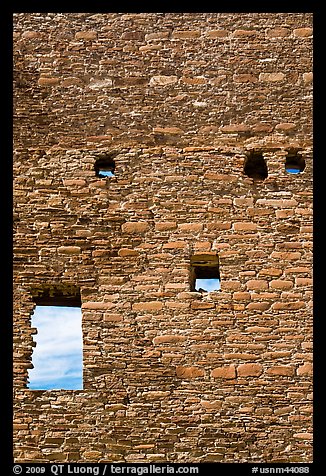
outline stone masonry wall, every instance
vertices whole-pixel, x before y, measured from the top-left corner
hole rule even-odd
[[[312,19],[310,14],[155,14],[15,14],[14,25],[15,76],[14,163],[15,192],[14,319],[14,445],[16,462],[82,461],[157,462],[312,462],[312,242]],[[84,390],[29,391],[28,370],[31,366],[34,331],[31,327],[34,291],[49,286],[79,286],[82,298],[84,379]],[[199,253],[218,254],[222,289],[209,294],[192,291],[190,257]],[[242,170],[250,150],[263,154],[269,174],[265,180],[250,179]],[[115,158],[115,177],[102,178],[95,176],[94,162],[107,154]],[[286,156],[298,150],[305,161],[305,170],[298,175],[285,172]]]

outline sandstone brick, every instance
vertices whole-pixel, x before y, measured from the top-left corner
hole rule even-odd
[[[124,40],[137,40],[141,41],[144,40],[145,34],[143,31],[126,31],[122,34],[121,38]]]
[[[185,379],[190,379],[194,378],[203,377],[205,374],[204,370],[194,366],[177,366],[176,369],[176,373],[177,377]]]
[[[223,126],[220,128],[221,132],[226,133],[238,133],[247,132],[251,129],[250,128],[248,125],[244,124],[229,124],[231,125]]]
[[[290,32],[291,31],[287,28],[283,27],[278,27],[274,28],[271,28],[266,31],[266,36],[270,38],[280,38],[284,37],[289,36]]]
[[[285,131],[283,132],[292,131],[296,128],[296,124],[294,123],[280,123],[275,126],[275,130],[280,131]]]
[[[274,277],[275,276],[279,276],[282,274],[282,270],[278,268],[273,267],[269,267],[267,268],[261,269],[258,274],[260,275],[258,276],[270,276]]]
[[[232,379],[236,378],[236,376],[235,365],[231,364],[233,365],[219,367],[215,368],[211,371],[211,377],[215,378]]]
[[[295,282],[296,286],[302,286],[306,287],[307,286],[311,286],[313,283],[313,279],[311,278],[303,278],[297,277],[296,279],[295,277]]]
[[[164,86],[174,84],[178,81],[178,77],[176,76],[165,76],[161,75],[159,76],[153,76],[150,80],[149,85],[152,86]]]
[[[290,357],[291,353],[290,351],[276,351],[274,352],[267,352],[261,355],[265,359],[278,359],[284,357]]]
[[[209,38],[223,38],[227,36],[228,36],[229,32],[227,30],[219,29],[217,30],[212,30],[206,31],[205,35]]]
[[[246,207],[253,206],[253,198],[235,198],[233,201],[234,205],[237,206],[242,207]]]
[[[54,86],[58,84],[59,84],[60,80],[59,78],[53,77],[41,77],[40,79],[39,77],[38,84],[40,86]]]
[[[90,31],[80,31],[75,34],[75,38],[78,40],[83,40],[88,41],[97,39],[97,33],[96,31],[92,31],[88,30]]]
[[[181,79],[183,83],[191,85],[198,85],[205,84],[207,83],[207,79],[203,76],[193,77],[187,77],[183,76]]]
[[[265,311],[266,310],[271,306],[271,303],[267,302],[251,302],[253,303],[249,303],[246,307],[246,309],[251,310]]]
[[[223,401],[217,400],[211,400],[213,401],[205,400],[201,400],[200,403],[206,410],[217,410],[221,409],[223,405]]]
[[[136,449],[139,449],[143,450],[155,448],[155,444],[139,444],[141,445],[137,445],[133,447],[134,451]]]
[[[72,255],[80,254],[81,252],[81,248],[78,246],[61,246],[57,248],[59,254]]]
[[[240,281],[229,281],[223,280],[223,290],[239,290],[241,287],[241,283],[238,282]]]
[[[237,181],[237,180],[236,176],[229,175],[225,174],[209,173],[205,173],[204,178],[204,179],[209,180],[224,181],[233,182]]]
[[[174,30],[172,34],[172,38],[175,39],[189,39],[196,38],[200,37],[201,33],[201,31],[199,30]]]
[[[266,372],[268,375],[283,376],[293,376],[294,374],[294,368],[290,366],[283,366],[279,365],[279,366],[270,367]]]
[[[213,222],[209,222],[207,225],[207,230],[210,231],[227,230],[231,229],[232,224],[230,223],[232,222],[225,222],[215,221]]]
[[[301,433],[297,433],[293,434],[293,437],[298,439],[301,440],[307,440],[312,441],[313,439],[313,433],[305,432],[299,432]]]
[[[21,36],[24,39],[31,39],[40,38],[42,36],[40,31],[33,31],[29,30],[31,31],[24,31]]]
[[[258,81],[258,77],[252,74],[234,74],[233,77],[234,82],[239,83],[254,83]]]
[[[279,219],[288,218],[292,216],[293,216],[294,212],[293,210],[276,210],[276,218]]]
[[[239,231],[252,232],[257,230],[257,224],[252,222],[235,222],[233,226],[233,227],[235,231]]]
[[[121,248],[118,253],[119,256],[124,257],[135,257],[139,256],[139,252],[138,251],[126,248]]]
[[[268,289],[268,282],[265,280],[261,280],[255,279],[257,280],[248,280],[246,283],[246,285],[247,289],[252,290],[259,290]]]
[[[64,179],[63,182],[65,186],[75,186],[79,187],[80,186],[84,186],[86,183],[87,182],[83,179]]]
[[[110,308],[111,307],[111,303],[109,302],[99,302],[87,301],[89,302],[84,302],[82,305],[82,309],[102,310],[106,310]]]
[[[88,86],[90,89],[95,90],[99,90],[111,87],[113,84],[113,83],[112,79],[108,78],[106,78],[101,80],[91,79],[91,80]]]
[[[95,460],[96,462],[102,455],[103,454],[99,451],[91,450],[93,451],[86,451],[83,453],[83,457],[85,458],[85,460],[91,461],[90,462]]]
[[[185,224],[180,224],[178,225],[178,229],[183,232],[198,232],[202,230],[203,229],[203,225],[199,223],[183,223]]]
[[[162,336],[158,336],[153,339],[153,342],[156,346],[156,344],[167,343],[179,343],[183,342],[187,339],[185,336],[177,335],[160,335]]]
[[[237,366],[237,375],[240,377],[256,377],[261,375],[263,371],[263,368],[261,364],[253,363],[247,363],[245,364],[241,364]]]
[[[278,260],[282,260],[286,261],[291,260],[297,260],[301,258],[301,253],[299,252],[288,252],[290,251],[283,252],[273,251],[271,255],[271,257]]]
[[[89,136],[86,138],[87,142],[108,142],[110,143],[112,139],[112,136],[110,135],[100,135],[98,136]],[[94,185],[104,188],[106,187],[106,185],[104,181],[101,180],[96,182],[95,183]]]
[[[245,353],[226,353],[228,354],[224,354],[223,357],[225,359],[229,359],[246,360],[255,360],[259,358],[259,357],[253,354]]]
[[[273,131],[274,127],[273,125],[265,123],[259,123],[261,124],[256,124],[251,127],[251,131],[254,132],[267,132],[269,133]]]
[[[111,314],[104,314],[103,318],[104,322],[119,322],[123,321],[123,316],[120,314],[113,314],[109,313]]]
[[[197,301],[193,301],[191,304],[191,309],[197,310],[206,309],[211,309],[215,308],[215,303],[213,302]]]
[[[160,127],[158,126],[153,128],[153,132],[156,133],[165,134],[169,134],[176,135],[183,134],[184,131],[181,128],[177,127]]]
[[[313,73],[311,72],[306,72],[308,73],[303,73],[303,75],[302,75],[304,83],[308,84],[312,83],[313,79]]]
[[[313,33],[313,29],[311,27],[308,27],[304,28],[298,28],[293,30],[293,33],[295,37],[304,38],[311,37]]]
[[[132,305],[132,309],[136,311],[154,311],[161,310],[163,307],[163,303],[159,301],[148,301],[146,302],[141,302],[135,303]]]
[[[170,34],[170,32],[168,31],[163,31],[161,32],[156,32],[150,33],[145,35],[145,41],[158,40],[163,40],[168,38]]]
[[[277,302],[273,303],[271,307],[272,307],[273,310],[297,310],[302,308],[305,307],[306,304],[303,302],[299,301],[297,302]]]
[[[274,414],[277,415],[285,415],[290,413],[293,412],[294,408],[293,406],[283,406],[285,407],[280,407],[274,410]]]
[[[306,363],[298,367],[297,371],[297,375],[301,376],[302,375],[306,375],[310,376],[313,375],[313,367],[311,363]]]
[[[159,222],[155,223],[155,230],[160,231],[164,231],[171,230],[177,228],[177,222],[173,221],[168,221],[164,222]]]
[[[259,33],[255,30],[243,29],[238,29],[234,31],[233,34],[234,37],[252,37],[257,35]]]
[[[164,245],[163,248],[164,249],[182,249],[186,247],[187,243],[183,241],[172,241],[174,242],[169,242]]]
[[[266,82],[276,82],[283,81],[285,78],[285,74],[283,73],[260,73],[259,77],[259,81]]]
[[[260,333],[269,333],[273,331],[273,328],[269,327],[257,326],[249,326],[251,327],[247,327],[246,330],[247,332]]]
[[[122,224],[121,228],[122,232],[129,233],[143,233],[148,230],[149,226],[150,225],[146,222],[126,222]]]
[[[250,300],[250,293],[248,292],[234,292],[233,295],[233,299],[236,300]]]
[[[270,288],[275,289],[289,289],[293,288],[293,282],[288,280],[272,280],[269,284]]]
[[[161,49],[161,46],[158,44],[152,44],[150,45],[140,46],[139,49],[140,52],[144,52],[145,53],[149,51],[157,51]]]

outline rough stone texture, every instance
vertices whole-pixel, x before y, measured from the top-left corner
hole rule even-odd
[[[192,13],[87,14],[23,13],[14,15],[15,41],[14,134],[15,224],[14,371],[15,395],[14,445],[16,462],[156,462],[312,462],[311,350],[312,334],[312,43],[311,14],[264,13],[240,14]],[[82,304],[84,352],[84,389],[80,391],[32,391],[27,388],[33,348],[31,317],[34,306],[32,290],[47,285],[80,286]],[[192,292],[189,260],[194,253],[219,253],[221,290],[210,293]],[[269,174],[263,182],[247,177],[243,171],[246,154],[253,149],[263,153]],[[95,160],[108,153],[114,157],[116,166],[113,178],[98,178],[94,170]],[[300,150],[307,166],[300,175],[285,173],[285,156],[292,150]]]

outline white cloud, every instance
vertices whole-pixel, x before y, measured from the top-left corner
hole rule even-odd
[[[32,317],[32,327],[38,328],[38,334],[33,338],[36,342],[36,346],[33,351],[32,360],[34,367],[29,373],[29,389],[52,389],[56,388],[73,389],[82,389],[82,343],[81,308],[45,306],[37,306]]]

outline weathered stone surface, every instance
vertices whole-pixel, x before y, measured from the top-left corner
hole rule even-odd
[[[312,161],[312,15],[308,13],[15,13],[14,17],[14,367],[14,463],[145,463],[173,461],[177,464],[215,462],[275,463],[285,461],[305,463],[312,462]],[[30,321],[38,295],[60,289],[63,296],[78,297],[71,289],[80,290],[83,342],[83,390],[29,390],[38,336]],[[210,276],[220,274],[220,289],[210,293],[194,282],[203,270],[194,269],[191,257],[204,254],[203,265],[216,262]],[[248,177],[244,167],[250,155],[263,157],[267,167],[267,178]],[[285,172],[286,157],[298,151],[306,163],[300,175]],[[101,165],[115,174],[101,177]]]
[[[123,224],[122,224],[121,228],[122,232],[129,233],[141,233],[145,232],[148,228],[149,227],[148,223],[144,222],[127,222]]]
[[[247,364],[242,364],[237,366],[237,375],[240,377],[257,377],[261,375],[263,371],[263,368],[261,364],[253,363],[245,363]]]
[[[176,76],[164,76],[160,75],[162,76],[153,76],[150,80],[149,85],[152,86],[163,86],[173,84],[177,82],[178,81],[178,77]]]
[[[235,365],[228,365],[230,366],[225,366],[214,368],[211,372],[211,376],[214,378],[233,379],[237,376],[236,375]]]
[[[294,373],[294,368],[290,366],[275,366],[270,368],[265,372],[269,375],[284,376],[292,376]]]
[[[132,305],[132,309],[138,311],[156,311],[162,309],[163,305],[163,303],[159,301],[151,301],[149,302],[141,302],[135,303]]]
[[[260,81],[265,82],[276,82],[284,80],[285,76],[285,74],[281,72],[277,73],[260,73],[259,78]]]
[[[185,379],[191,379],[201,377],[203,377],[205,373],[204,370],[194,366],[179,366],[177,367],[176,368],[176,373],[177,377]]]

